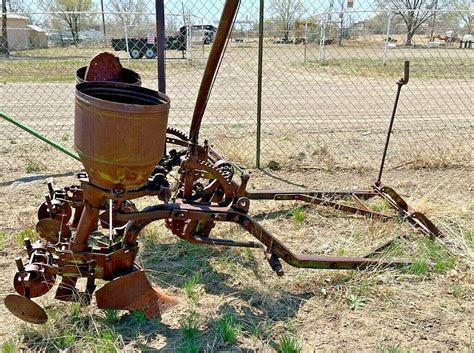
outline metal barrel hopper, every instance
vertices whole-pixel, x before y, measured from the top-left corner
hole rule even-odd
[[[165,144],[170,99],[164,94],[145,88],[123,83],[99,81],[76,84],[74,139],[76,151],[77,151],[91,182],[95,185],[107,189],[123,189],[127,190],[137,188],[143,185],[163,155]]]

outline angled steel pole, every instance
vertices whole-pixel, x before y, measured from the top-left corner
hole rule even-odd
[[[395,100],[390,121],[387,133],[384,149],[381,162],[377,179],[375,183],[376,187],[381,185],[381,180],[386,158],[387,153],[392,132],[393,128],[393,125],[397,109],[402,86],[407,84],[409,81],[409,61],[404,61],[404,76],[397,82],[397,86],[398,86]]]

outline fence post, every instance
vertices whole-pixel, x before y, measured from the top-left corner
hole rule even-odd
[[[156,22],[156,29],[157,33],[156,38],[157,63],[158,91],[166,94],[165,68],[165,17],[164,0],[155,0]]]
[[[260,0],[259,19],[259,31],[258,60],[258,64],[257,101],[257,121],[256,144],[256,167],[260,169],[261,145],[261,124],[262,102],[262,89],[263,67],[263,50],[264,28],[264,0]]]
[[[390,29],[391,25],[391,21],[392,15],[390,11],[388,18],[387,29],[387,31],[385,41],[384,51],[383,64],[385,67],[387,59],[387,54],[389,39]]]

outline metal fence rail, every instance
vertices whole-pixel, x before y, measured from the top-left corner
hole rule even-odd
[[[378,165],[396,89],[395,81],[403,74],[403,61],[411,61],[411,81],[402,94],[387,160],[389,166],[440,167],[469,165],[472,151],[472,98],[474,90],[474,53],[472,41],[472,11],[469,1],[437,2],[437,8],[398,9],[370,1],[359,4],[348,1],[310,2],[294,0],[262,2],[243,1],[204,119],[201,135],[209,139],[231,159],[248,165],[313,168],[349,174],[355,169],[376,169]],[[156,60],[146,41],[156,33],[154,5],[142,0],[127,1],[115,0],[92,1],[74,0],[75,7],[66,9],[56,0],[43,6],[3,0],[6,23],[0,34],[0,110],[72,149],[74,87],[77,69],[86,66],[91,57],[102,51],[112,51],[120,57],[124,66],[141,74],[143,86],[157,89]],[[212,31],[205,26],[216,26],[224,1],[196,1],[190,2],[169,2],[166,9],[166,59],[167,93],[172,99],[170,125],[188,131],[197,91],[212,40]],[[0,182],[28,172],[56,172],[81,168],[78,164],[0,118]],[[425,19],[411,35],[406,19],[411,13]],[[282,13],[282,2],[292,9],[290,16]],[[70,17],[79,19],[79,29],[71,25]],[[121,45],[120,51],[113,51],[112,39]]]

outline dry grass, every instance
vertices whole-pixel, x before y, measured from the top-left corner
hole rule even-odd
[[[277,351],[306,351],[316,349],[344,350],[356,347],[362,350],[399,351],[429,347],[442,350],[447,348],[472,349],[472,340],[469,335],[471,309],[466,306],[473,297],[472,275],[473,245],[472,239],[473,219],[473,204],[458,194],[446,200],[443,190],[445,185],[440,182],[426,192],[423,183],[410,189],[411,203],[439,225],[446,237],[433,243],[414,231],[410,224],[394,222],[381,223],[350,216],[321,207],[300,207],[294,202],[254,202],[252,209],[262,224],[296,251],[308,254],[362,255],[377,243],[395,236],[400,236],[380,257],[385,258],[403,258],[413,260],[416,264],[404,270],[375,269],[371,271],[314,271],[285,267],[286,274],[282,279],[272,274],[263,256],[258,250],[213,248],[192,245],[174,238],[161,224],[150,225],[143,233],[140,261],[154,283],[179,299],[179,304],[164,315],[162,321],[146,321],[140,312],[131,313],[97,310],[94,305],[87,307],[53,301],[50,293],[40,301],[46,305],[50,321],[45,326],[18,325],[9,335],[3,348],[55,351],[139,351],[155,349],[186,352],[258,349]],[[235,239],[249,236],[234,225],[224,224],[216,226],[214,235]],[[386,203],[374,201],[371,207],[386,212]],[[254,181],[260,186],[269,181],[255,174]],[[450,328],[452,322],[459,322],[455,333]],[[405,332],[416,332],[415,338],[409,339]],[[153,201],[148,199],[139,203],[140,208]],[[8,240],[14,249],[20,246]],[[428,342],[421,337],[430,337]]]

